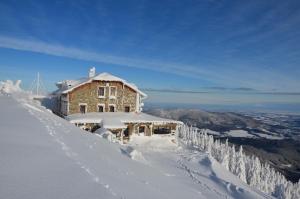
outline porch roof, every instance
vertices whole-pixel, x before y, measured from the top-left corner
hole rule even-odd
[[[97,123],[101,124],[104,128],[113,129],[122,128],[126,128],[125,122],[126,123],[153,123],[154,125],[175,124],[183,124],[182,122],[174,120],[158,117],[144,113],[138,113],[132,112],[128,113],[124,112],[90,112],[92,113],[80,114],[80,113],[67,116],[65,118],[72,123]]]

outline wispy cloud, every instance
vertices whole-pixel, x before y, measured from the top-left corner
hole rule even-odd
[[[196,79],[205,80],[211,83],[212,86],[216,85],[228,88],[238,87],[243,88],[251,88],[259,90],[271,90],[275,88],[279,90],[283,90],[294,91],[299,91],[298,86],[299,80],[283,74],[266,69],[252,70],[252,66],[250,65],[246,67],[236,67],[242,65],[239,63],[219,63],[217,67],[212,67],[208,65],[203,66],[197,65],[189,65],[165,62],[158,60],[136,59],[97,52],[90,51],[78,48],[55,44],[34,40],[28,40],[4,36],[0,36],[0,47],[5,48],[39,53],[75,59],[110,64],[127,67],[142,69],[179,75],[185,77],[190,77]],[[183,81],[179,79],[178,81]]]
[[[223,77],[211,72],[207,70],[203,70],[196,66],[184,65],[169,63],[153,60],[142,60],[105,54],[103,53],[94,52],[72,47],[68,47],[58,44],[50,44],[45,42],[39,41],[26,40],[8,37],[0,36],[0,47],[5,48],[33,52],[76,59],[89,61],[105,63],[148,70],[163,72],[179,75],[183,76],[209,80],[216,81],[223,78]]]

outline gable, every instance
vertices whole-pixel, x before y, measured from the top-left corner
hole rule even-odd
[[[94,82],[92,81],[108,82],[106,83],[113,82],[120,82],[120,83],[125,85],[130,88],[136,92],[138,92],[141,96],[146,97],[147,97],[147,95],[141,91],[133,84],[131,84],[126,81],[122,79],[112,75],[108,73],[102,73],[92,78],[87,79],[86,81],[82,81],[77,84],[73,85],[67,89],[61,92],[64,93],[68,93],[72,91],[77,88],[89,83]]]

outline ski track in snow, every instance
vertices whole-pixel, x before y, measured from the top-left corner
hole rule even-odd
[[[179,158],[180,157],[177,161],[178,165],[179,163],[179,168],[183,169],[193,181],[203,187],[203,188],[214,192],[219,196],[226,199],[230,198],[232,198],[228,196],[219,192],[219,191],[213,188],[212,188],[208,185],[202,181],[200,180],[200,176],[204,176],[199,171],[192,169],[187,166],[188,165],[183,162],[188,161],[189,161],[194,158],[195,154],[193,153],[192,153],[187,156],[185,155],[187,154],[179,154]],[[207,154],[202,154],[205,155]]]
[[[190,168],[186,163],[191,161],[197,157],[198,156],[199,158],[199,151],[195,151],[193,150],[189,152],[179,153],[178,154],[179,158],[178,158],[177,162],[182,170],[187,173],[187,174],[194,182],[198,184],[205,189],[209,190],[216,193],[216,194],[222,198],[228,199],[235,198],[240,198],[244,196],[243,194],[248,191],[244,189],[229,182],[223,180],[217,177],[214,173],[210,176],[211,180],[224,187],[227,191],[229,195],[222,193],[216,189],[214,187],[207,184],[201,180],[201,178],[206,177],[201,172],[194,168]],[[268,194],[263,193],[259,193],[259,191],[255,189],[252,190],[258,194],[263,194],[264,197],[268,199],[273,199],[273,197],[268,195]],[[209,155],[205,153],[200,156],[207,156]]]
[[[67,134],[70,133],[70,130],[66,128],[59,122],[52,118],[46,114],[41,110],[33,105],[31,105],[22,101],[18,101],[22,103],[24,108],[33,116],[39,120],[45,127],[48,133],[54,140],[56,142],[60,145],[66,156],[73,160],[75,163],[77,165],[91,177],[93,181],[108,190],[108,192],[112,195],[116,197],[117,195],[115,191],[111,188],[109,184],[107,184],[100,179],[88,166],[84,164],[80,161],[77,153],[73,152],[71,148],[66,145],[63,141],[63,137],[58,135],[55,129],[56,128],[60,128],[63,132]],[[88,147],[92,147],[92,144],[91,146]],[[125,197],[120,197],[123,198]]]

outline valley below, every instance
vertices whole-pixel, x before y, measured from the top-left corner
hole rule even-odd
[[[245,152],[249,155],[254,155],[259,157],[261,161],[266,162],[273,166],[276,170],[281,172],[287,179],[293,182],[298,182],[300,178],[300,115],[270,113],[242,112],[213,112],[196,109],[159,108],[146,107],[145,112],[158,116],[182,121],[187,124],[201,129],[205,129],[207,133],[212,135],[216,138],[224,141],[228,139],[229,143],[238,146],[243,145]]]

